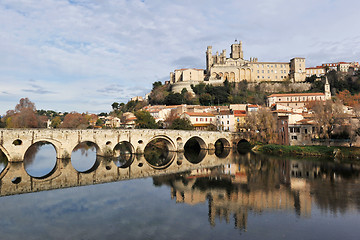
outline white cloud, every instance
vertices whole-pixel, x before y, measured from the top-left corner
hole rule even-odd
[[[334,60],[358,60],[360,50],[358,36],[355,29],[360,2],[354,0],[340,1],[329,0],[309,1],[276,0],[268,1],[255,0],[250,2],[232,0],[225,3],[218,1],[176,1],[166,2],[158,0],[148,1],[74,0],[70,1],[42,0],[3,0],[0,4],[0,55],[0,84],[0,114],[12,108],[21,97],[29,97],[39,107],[64,111],[109,111],[112,101],[126,101],[132,94],[143,95],[151,89],[152,82],[163,78],[176,68],[185,67],[205,67],[205,52],[207,45],[213,45],[214,51],[228,49],[235,38],[243,41],[245,57],[256,57],[265,61],[287,61],[291,58],[299,55],[307,58],[308,65],[315,65]],[[29,78],[37,81],[36,85],[29,85]],[[119,85],[125,91],[115,92]]]

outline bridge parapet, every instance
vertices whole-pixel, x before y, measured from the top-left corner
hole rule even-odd
[[[0,131],[0,149],[6,156],[9,162],[23,161],[26,152],[32,144],[39,142],[49,142],[54,146],[57,154],[57,158],[70,158],[72,152],[77,145],[82,142],[91,142],[95,144],[97,148],[97,155],[102,156],[112,155],[114,149],[117,144],[121,142],[126,142],[130,143],[135,152],[139,154],[143,153],[146,145],[155,139],[163,139],[168,142],[169,151],[182,152],[186,143],[191,139],[198,141],[202,149],[214,149],[216,141],[221,140],[225,147],[231,148],[235,146],[236,142],[233,134],[229,132],[190,131],[159,129],[145,129],[115,130],[111,129],[107,130],[94,130],[90,129],[84,130],[60,129],[5,129]]]

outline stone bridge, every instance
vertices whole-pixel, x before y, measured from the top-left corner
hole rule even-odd
[[[164,139],[170,152],[180,152],[184,151],[184,146],[190,139],[195,140],[199,144],[201,149],[214,150],[216,142],[221,142],[225,148],[232,148],[236,147],[239,141],[249,141],[248,137],[242,133],[236,134],[228,132],[193,131],[171,130],[158,130],[142,129],[120,130],[81,130],[59,129],[5,129],[0,131],[0,149],[7,158],[9,162],[19,162],[23,161],[26,151],[34,144],[40,142],[47,142],[52,144],[56,151],[57,158],[62,159],[71,158],[71,153],[78,144],[84,142],[91,142],[95,144],[98,156],[112,156],[116,145],[124,142],[131,146],[132,153],[138,154],[142,154],[147,144],[156,139]]]
[[[164,169],[156,169],[148,163],[143,155],[136,155],[133,160],[130,166],[124,167],[119,167],[112,161],[107,158],[98,157],[95,166],[90,171],[84,172],[79,172],[75,170],[71,163],[70,159],[57,159],[56,165],[51,174],[43,178],[39,178],[31,177],[25,170],[23,162],[9,162],[5,168],[0,174],[0,196],[4,196],[41,191],[64,188],[98,184],[117,181],[140,178],[158,176],[165,174],[193,171],[197,172],[197,169],[217,167],[231,162],[234,157],[233,152],[229,148],[225,157],[221,158],[217,157],[212,150],[202,150],[207,152],[200,162],[194,163],[187,161],[183,152],[174,152],[174,156],[170,164]]]

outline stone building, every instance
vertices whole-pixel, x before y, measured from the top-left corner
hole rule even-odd
[[[273,82],[290,80],[294,82],[301,82],[305,81],[306,75],[305,65],[306,63],[305,58],[297,57],[292,59],[288,62],[259,62],[257,58],[250,58],[249,60],[245,60],[241,41],[239,42],[235,41],[235,43],[231,45],[231,51],[229,59],[226,54],[226,50],[223,50],[220,55],[217,51],[213,56],[212,46],[207,46],[206,57],[206,69],[180,69],[176,70],[170,74],[170,81],[174,92],[180,92],[184,88],[191,92],[191,84],[195,85],[203,82],[203,83],[215,85],[221,85],[226,79],[230,82],[239,82],[245,80],[249,82],[261,82],[266,81]]]
[[[272,107],[278,104],[286,106],[292,108],[303,108],[311,102],[322,101],[324,102],[331,99],[330,84],[329,85],[328,81],[326,77],[325,89],[324,93],[301,93],[279,94],[273,94],[267,97],[267,103],[268,107]]]

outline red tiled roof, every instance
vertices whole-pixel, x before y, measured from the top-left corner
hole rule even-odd
[[[237,114],[246,114],[246,111],[244,110],[235,110],[233,111],[234,115]]]
[[[322,96],[326,94],[322,93],[290,93],[288,94],[273,94],[269,96],[268,97],[268,98],[273,97],[280,97],[295,96]]]
[[[195,112],[185,112],[185,114],[188,114],[190,116],[203,116],[214,117],[214,115],[210,113],[206,113],[202,112],[203,113]]]

